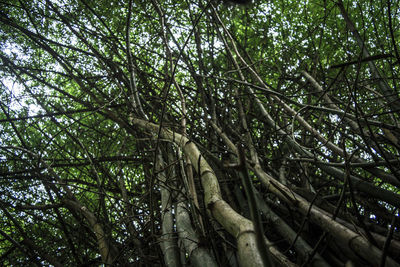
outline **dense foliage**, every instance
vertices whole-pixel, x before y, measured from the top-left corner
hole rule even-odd
[[[400,1],[315,1],[257,1],[239,6],[219,1],[165,1],[5,0],[0,2],[0,261],[3,266],[51,265],[56,266],[138,265],[197,266],[297,266],[342,266],[349,263],[358,266],[400,266],[400,237],[398,216],[400,204],[400,112],[399,88],[400,84]]]

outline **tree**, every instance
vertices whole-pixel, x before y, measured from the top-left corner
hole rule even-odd
[[[1,74],[0,153],[1,164],[0,177],[0,261],[3,265],[108,266],[152,265],[185,266],[342,266],[349,263],[358,266],[400,266],[400,238],[398,216],[400,180],[399,159],[400,140],[399,114],[400,100],[398,96],[400,60],[398,41],[400,34],[399,1],[256,1],[242,7],[214,1],[73,1],[1,1],[0,8],[0,70]]]

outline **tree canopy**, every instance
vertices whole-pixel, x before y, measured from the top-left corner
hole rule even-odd
[[[400,76],[400,2],[396,0],[379,1],[345,0],[263,1],[259,0],[243,5],[214,0],[150,1],[27,0],[2,0],[0,7],[0,264],[6,266],[342,266],[400,266],[399,208],[400,204],[400,100],[399,96]]]

